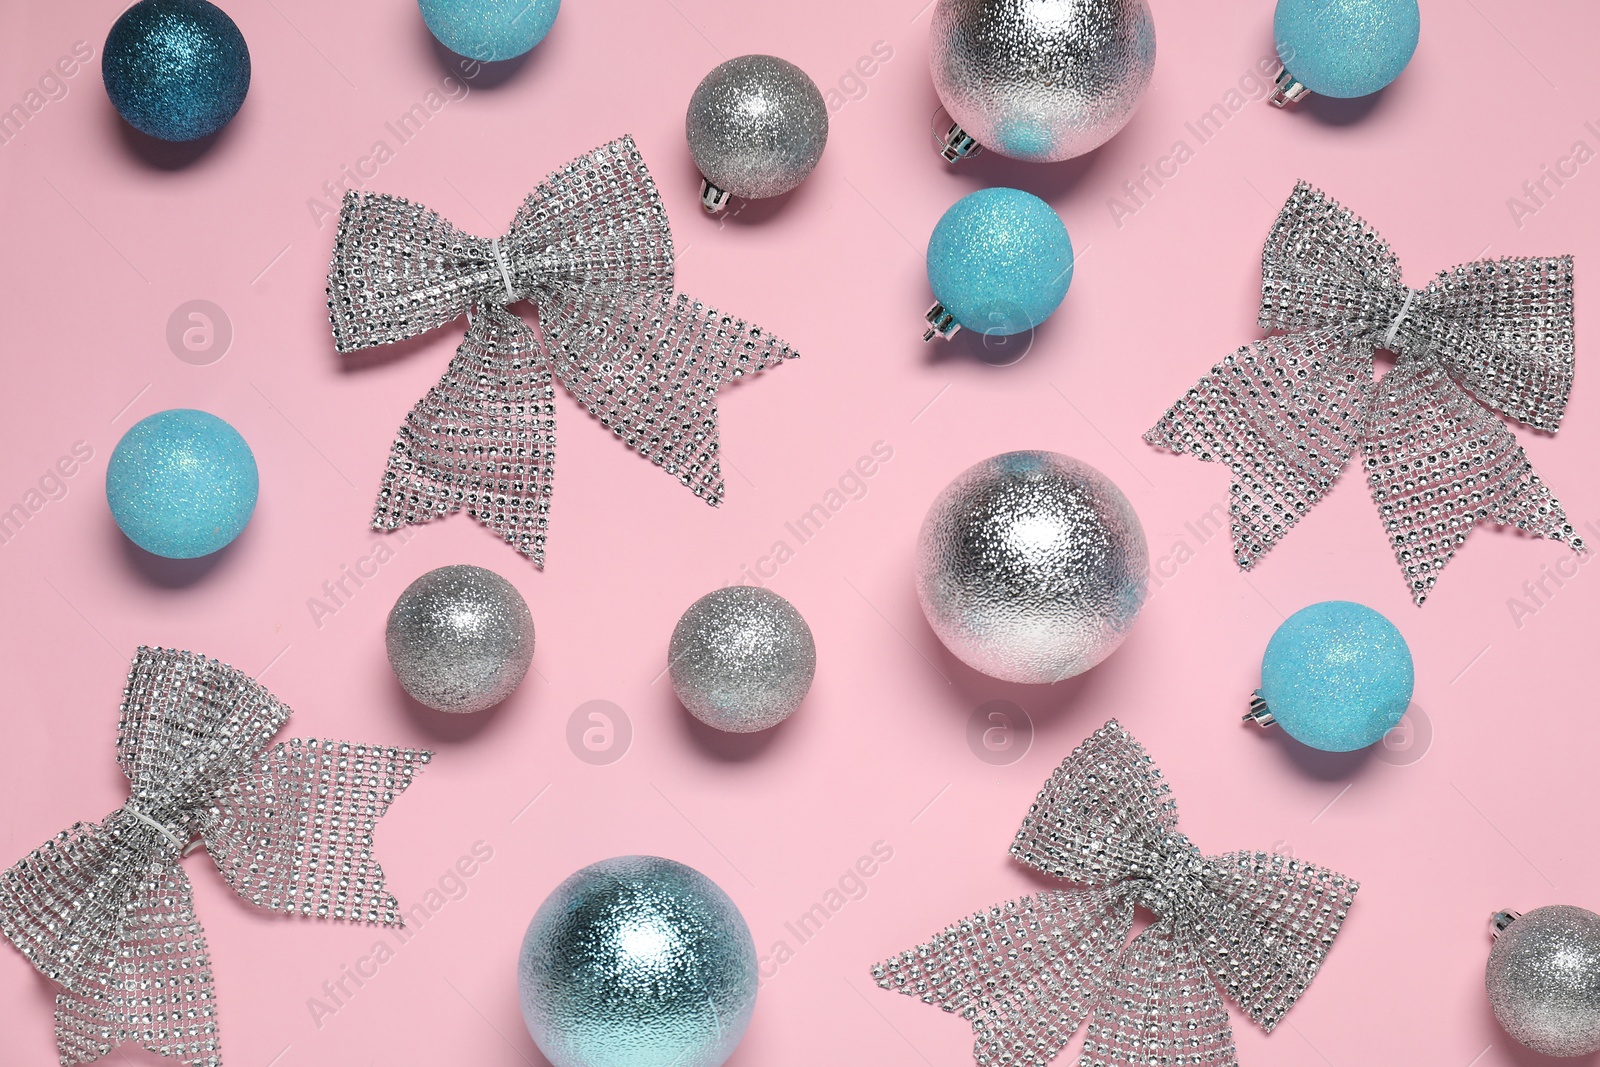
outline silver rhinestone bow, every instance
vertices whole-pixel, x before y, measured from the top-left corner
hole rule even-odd
[[[1237,1063],[1228,1016],[1218,988],[1268,1032],[1310,984],[1344,920],[1359,885],[1340,874],[1281,855],[1250,851],[1204,857],[1180,832],[1168,785],[1141,746],[1114,720],[1100,728],[1057,768],[1026,816],[1010,851],[1019,862],[1081,887],[1045,892],[990,908],[946,929],[940,936],[872,968],[878,984],[963,1015],[974,1027],[977,1064],[1039,1067],[1049,1062],[1088,1018],[1080,1067],[1228,1067]],[[1156,921],[1128,943],[1136,905],[1155,912]]]
[[[716,395],[723,382],[769,368],[797,354],[771,334],[673,291],[673,242],[659,194],[631,138],[625,137],[582,156],[551,174],[522,204],[507,236],[490,240],[467,235],[422,206],[391,196],[348,191],[342,207],[327,288],[333,338],[340,353],[404,340],[467,315],[470,328],[442,380],[413,408],[393,444],[372,522],[374,529],[396,529],[463,509],[542,567],[554,460],[553,377],[622,440],[715,507],[725,492],[718,457]],[[524,300],[533,303],[549,353],[509,305]]]
[[[1374,500],[1418,606],[1475,523],[1486,519],[1583,548],[1561,506],[1530,465],[1516,439],[1493,411],[1554,434],[1565,408],[1574,370],[1573,267],[1571,257],[1483,260],[1443,271],[1421,290],[1403,286],[1398,260],[1371,226],[1302,181],[1279,216],[1264,249],[1260,327],[1288,331],[1247,345],[1219,363],[1144,436],[1151,444],[1227,464],[1235,475],[1230,506],[1236,562],[1247,570],[1328,491],[1359,444]],[[1395,366],[1374,384],[1373,355],[1377,347],[1397,353]]]
[[[0,875],[0,929],[42,973],[62,987],[56,999],[56,1036],[62,1065],[91,1062],[127,1041],[191,1065],[221,1065],[212,972],[203,930],[192,909],[191,887],[178,859],[197,837],[235,893],[261,908],[300,915],[400,926],[404,919],[371,852],[374,825],[432,755],[425,751],[300,739],[267,746],[291,712],[259,684],[231,667],[190,652],[141,647],[135,655],[124,692],[116,747],[118,763],[131,782],[130,799],[100,823],[76,823]]]

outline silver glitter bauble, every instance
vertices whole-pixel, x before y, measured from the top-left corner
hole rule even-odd
[[[918,596],[930,625],[948,649],[975,670],[1009,682],[1052,683],[1081,673],[1101,662],[1120,645],[1144,604],[1149,555],[1141,523],[1125,495],[1098,470],[1069,456],[1043,451],[1021,451],[995,456],[968,469],[943,490],[930,509],[920,530],[917,559]]]
[[[625,856],[601,861],[572,874],[540,905],[523,938],[518,964],[518,989],[524,1020],[538,1047],[554,1067],[718,1067],[731,1055],[749,1024],[757,994],[757,958],[751,933],[737,907],[715,883],[694,869],[674,861],[646,856]]]
[[[746,55],[723,62],[709,73],[692,94],[686,117],[686,131],[690,152],[705,181],[701,197],[707,210],[720,210],[729,194],[747,198],[776,197],[794,188],[812,172],[823,152],[828,136],[828,114],[824,99],[813,81],[797,65],[769,55]]]
[[[1146,0],[939,0],[931,25],[931,71],[939,97],[961,133],[1004,155],[1028,161],[1060,161],[1092,151],[1115,135],[1131,117],[1150,80],[1156,51],[1154,23]],[[954,159],[971,151],[947,148],[946,157]]]
[[[394,673],[407,692],[420,703],[441,711],[457,713],[478,712],[500,702],[520,684],[531,663],[535,639],[533,622],[525,601],[510,582],[490,570],[468,565],[440,567],[421,576],[402,593],[389,614],[386,633],[387,653]]]
[[[746,733],[768,729],[786,719],[799,705],[814,679],[816,653],[812,633],[803,617],[786,599],[761,587],[734,586],[716,590],[693,603],[678,621],[669,643],[669,669],[673,687],[685,707],[704,723],[725,732]]]
[[[1578,907],[1558,905],[1538,908],[1524,914],[1502,913],[1495,917],[1496,926],[1501,928],[1486,965],[1487,994],[1497,1020],[1512,1038],[1531,1049],[1548,1056],[1575,1057],[1600,1051],[1600,915]]]

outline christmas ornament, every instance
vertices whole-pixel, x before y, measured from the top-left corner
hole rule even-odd
[[[1497,913],[1491,921],[1497,936],[1485,970],[1487,991],[1495,1017],[1512,1038],[1536,1052],[1553,1057],[1578,1057],[1600,1051],[1600,915],[1578,907],[1558,905],[1539,908],[1524,914],[1509,911]]]
[[[1055,1056],[1085,1019],[1089,1022],[1079,1067],[1123,1067],[1134,1064],[1236,1065],[1231,1028],[1219,987],[1262,1029],[1270,1031],[1309,986],[1345,919],[1359,884],[1337,873],[1287,856],[1254,851],[1205,856],[1177,829],[1176,804],[1162,775],[1137,741],[1114,720],[1099,729],[1056,769],[1028,813],[1011,847],[1011,856],[1030,867],[1074,885],[994,906],[946,929],[941,936],[872,968],[877,984],[963,1014],[973,1024],[976,1062],[1043,1065]],[[1128,944],[1136,905],[1155,913],[1156,920]]]
[[[1035,328],[1057,309],[1071,284],[1074,262],[1071,240],[1058,215],[1046,202],[1022,190],[990,187],[967,195],[946,211],[932,233],[927,252],[928,277],[936,299],[926,315],[925,341],[951,337],[964,327],[993,336],[1008,336]]]
[[[1335,98],[1355,98],[1375,93],[1393,82],[1407,66],[1417,48],[1420,32],[1420,15],[1417,0],[1278,0],[1274,20],[1275,43],[1282,63],[1270,101],[1280,108],[1313,92]]]
[[[829,122],[824,99],[813,81],[800,68],[780,58],[766,55],[745,55],[721,63],[703,79],[692,95],[686,117],[686,133],[691,154],[702,175],[701,202],[709,213],[721,212],[730,195],[752,199],[778,196],[798,186],[815,168],[826,145]]]
[[[119,16],[107,36],[102,56],[102,77],[112,105],[128,123],[145,134],[168,142],[187,142],[205,137],[224,127],[241,108],[250,83],[251,65],[247,44],[235,23],[224,11],[205,0],[141,0]]]
[[[719,1067],[733,1053],[751,1019],[757,992],[756,952],[748,927],[736,906],[716,884],[694,869],[674,861],[646,856],[625,856],[597,862],[568,877],[539,907],[524,936],[518,963],[518,986],[524,1020],[540,1051],[556,1067]]]
[[[1037,162],[1060,161],[1090,152],[1114,136],[1131,117],[1150,80],[1156,54],[1155,27],[1146,0],[939,0],[932,19],[930,64],[937,93],[952,120],[941,153],[951,163],[986,147],[1013,158]]]
[[[1149,564],[1145,537],[1137,515],[1122,492],[1098,470],[1071,457],[1046,451],[1019,451],[996,456],[974,465],[949,484],[932,504],[920,530],[917,559],[918,596],[929,624],[945,646],[966,664],[987,675],[1011,682],[1051,683],[1078,675],[1101,662],[1121,644],[1143,605]]]
[[[204,556],[223,548],[237,537],[251,517],[258,495],[258,472],[252,452],[240,434],[223,419],[199,410],[173,409],[150,415],[133,426],[119,441],[107,466],[106,493],[113,518],[124,534],[146,551],[166,558],[186,559]]]
[[[390,665],[404,689],[418,702],[445,713],[479,712],[502,701],[521,683],[531,663],[535,641],[534,625],[527,605],[512,583],[488,569],[467,565],[454,565],[431,570],[411,583],[397,600],[387,620],[386,643]]]
[[[403,927],[403,915],[372,852],[373,829],[392,801],[431,758],[427,751],[298,738],[267,747],[291,712],[263,687],[235,669],[191,652],[139,647],[123,695],[116,747],[118,764],[131,781],[130,799],[100,823],[75,823],[0,876],[0,929],[42,974],[58,984],[56,1034],[61,1064],[89,1063],[127,1041],[187,1064],[221,1067],[212,965],[180,855],[203,846],[232,890],[259,908],[296,915]]]
[[[809,689],[815,672],[816,650],[811,631],[800,613],[784,598],[765,589],[751,586],[732,586],[709,593],[692,604],[677,622],[669,646],[669,669],[673,687],[683,705],[703,723],[726,732],[747,733],[768,729],[787,718],[798,706]]]
[[[1413,689],[1413,662],[1403,635],[1381,614],[1360,604],[1330,600],[1297,611],[1280,626],[1269,641],[1262,663],[1262,684],[1244,718],[1264,726],[1279,725],[1297,741],[1325,752],[1349,752],[1377,743],[1399,724],[1409,705]]]
[[[1260,327],[1290,331],[1246,345],[1217,365],[1144,436],[1151,444],[1226,464],[1234,474],[1231,509],[1236,561],[1247,570],[1322,497],[1359,446],[1375,502],[1416,603],[1420,605],[1474,524],[1486,519],[1582,548],[1582,541],[1508,429],[1489,409],[1553,434],[1560,424],[1574,372],[1573,269],[1571,257],[1480,261],[1443,271],[1422,290],[1405,287],[1397,258],[1369,225],[1302,181],[1295,187],[1264,249]],[[1398,353],[1394,368],[1373,383],[1373,349]]]
[[[528,52],[542,41],[552,27],[560,8],[560,0],[419,0],[419,6],[426,25],[437,40],[459,56],[484,62],[497,62],[513,59]]]
[[[771,334],[673,291],[672,239],[656,187],[630,137],[623,137],[556,170],[523,204],[507,236],[488,240],[466,235],[423,206],[392,196],[351,191],[344,198],[326,291],[335,346],[340,353],[403,340],[467,315],[468,332],[444,377],[411,412],[395,440],[371,525],[389,530],[465,510],[542,567],[553,465],[554,417],[552,378],[560,381],[599,422],[714,507],[723,498],[715,399],[721,384],[777,365],[797,354]],[[534,303],[549,350],[508,307],[523,299]]]

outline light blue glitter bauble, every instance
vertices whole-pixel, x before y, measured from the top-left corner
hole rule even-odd
[[[1382,614],[1355,602],[1331,601],[1312,605],[1291,615],[1273,635],[1263,656],[1261,694],[1274,721],[1295,739],[1311,747],[1328,752],[1350,752],[1376,743],[1400,722],[1410,702],[1414,683],[1412,657],[1403,636]]]
[[[560,0],[419,0],[419,6],[427,27],[439,41],[458,55],[483,62],[505,61],[525,54],[541,42],[552,27],[560,7]]]
[[[1073,277],[1073,249],[1066,228],[1052,207],[1028,192],[1009,188],[988,188],[964,196],[945,213],[933,231],[927,253],[928,276],[935,297],[962,327],[989,335],[1009,336],[1037,327],[1061,304]]]
[[[112,515],[123,532],[140,547],[156,555],[176,559],[196,558],[215,552],[236,539],[252,515],[258,492],[258,471],[249,445],[229,423],[204,411],[177,408],[153,414],[134,425],[117,444],[107,467],[106,492]]]
[[[646,856],[625,856],[602,861],[570,875],[539,907],[524,936],[518,963],[519,996],[525,1022],[538,1047],[554,1067],[718,1067],[733,1053],[751,1019],[757,994],[757,960],[752,935],[736,906],[717,885],[694,869],[674,861]]]
[[[170,142],[187,142],[207,136],[224,127],[241,108],[250,83],[251,65],[246,41],[228,14],[205,0],[140,0],[117,18],[106,39],[102,57],[102,77],[112,105],[129,124],[147,135]]]
[[[1417,0],[1278,0],[1274,21],[1274,33],[1280,59],[1291,75],[1312,92],[1334,98],[1354,98],[1374,93],[1393,82],[1407,66],[1417,48],[1420,32],[1420,16]]]

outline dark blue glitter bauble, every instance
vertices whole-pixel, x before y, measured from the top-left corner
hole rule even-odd
[[[247,45],[237,26],[226,13],[206,0],[141,0],[123,13],[108,33],[102,60],[103,81],[112,104],[129,124],[152,137],[171,142],[193,141],[214,133],[229,122],[241,107],[249,86],[251,65]]]

